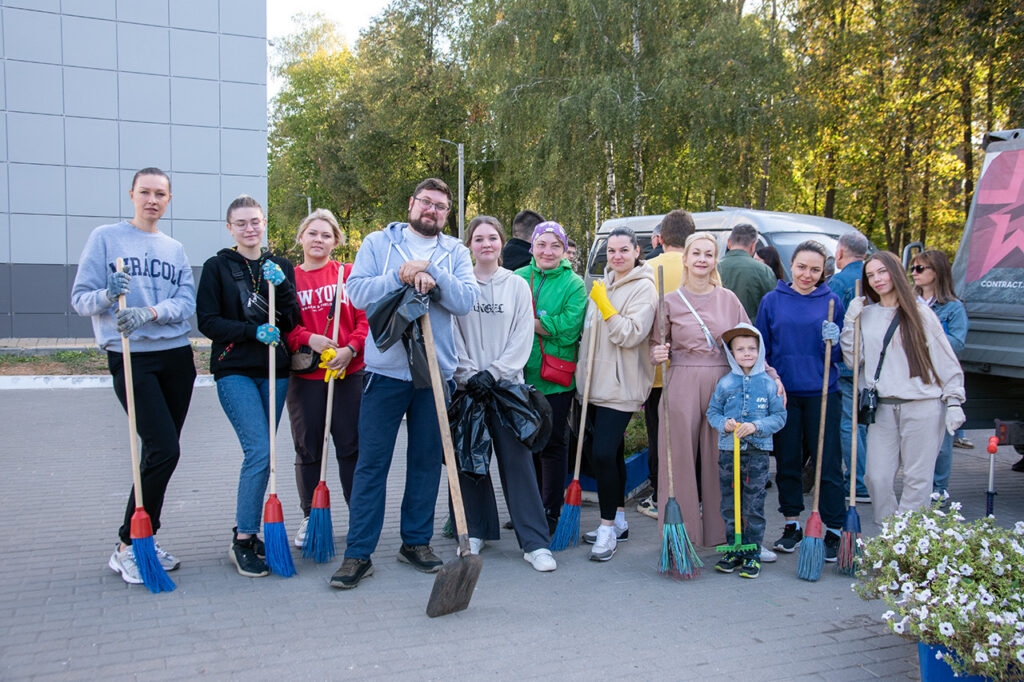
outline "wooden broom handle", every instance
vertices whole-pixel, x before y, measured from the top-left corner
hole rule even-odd
[[[125,386],[126,408],[128,417],[133,481],[136,507],[144,507],[141,481],[140,458],[136,422],[136,413],[134,397],[134,387],[130,351],[130,343],[127,335],[121,334],[121,340]],[[118,298],[118,310],[123,311],[127,307],[125,294],[121,294]],[[123,272],[124,264],[123,258],[118,257],[116,261],[116,272]]]
[[[591,329],[591,334],[588,344],[588,352],[583,397],[578,434],[574,473],[574,481],[579,479],[583,446],[585,438],[586,417],[588,409],[588,405],[596,346],[598,319],[602,315],[595,305],[594,310],[594,323]]]
[[[322,445],[322,456],[320,472],[320,481],[324,482],[326,478],[327,459],[333,412],[333,403],[335,383],[335,378],[328,382],[324,435]],[[340,307],[341,307],[340,291],[343,286],[344,272],[344,264],[339,264],[339,269],[334,304],[332,341],[336,344],[338,339]]]
[[[860,350],[860,315],[854,321],[853,362],[852,395],[852,407],[851,422],[852,426],[851,443],[850,488],[850,507],[856,507],[856,477],[858,453],[858,403],[859,399],[858,390],[858,385]],[[861,282],[858,278],[854,284],[854,297],[859,299]]]
[[[269,491],[270,495],[276,495],[276,381],[276,346],[268,343],[269,367],[268,398],[269,446],[269,463],[270,467],[269,480]],[[276,320],[276,306],[275,285],[268,280],[268,320],[270,325],[274,327]]]
[[[661,363],[662,379],[662,392],[660,400],[660,409],[665,441],[666,465],[668,480],[668,498],[674,498],[674,485],[672,469],[670,431],[667,406],[668,384],[668,361]],[[659,301],[658,312],[660,340],[663,345],[666,341],[666,320],[665,311],[663,266],[658,265],[658,287]]]
[[[831,341],[825,341],[825,354],[822,390],[815,470],[816,480],[814,491],[812,511],[818,512],[819,502],[822,457],[823,451],[823,441],[825,430],[829,380],[831,361]],[[828,321],[833,322],[835,300],[830,297],[828,309]],[[850,477],[855,479],[855,474]]]

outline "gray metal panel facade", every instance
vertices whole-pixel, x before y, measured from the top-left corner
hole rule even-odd
[[[93,227],[132,217],[128,188],[134,172],[144,166],[159,166],[171,176],[173,197],[160,229],[182,242],[195,269],[229,241],[222,214],[231,198],[244,191],[266,205],[266,2],[257,0],[0,0],[0,337],[46,337],[91,336],[91,325],[69,308],[70,291],[82,247]]]

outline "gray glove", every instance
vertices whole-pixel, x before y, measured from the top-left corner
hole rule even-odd
[[[135,307],[117,311],[117,329],[125,338],[145,324],[155,319],[154,312],[149,308]]]
[[[866,297],[862,296],[852,298],[849,304],[846,308],[846,320],[852,322],[858,318],[862,312],[866,301]]]
[[[116,301],[120,295],[129,293],[129,288],[128,284],[132,278],[127,272],[113,272],[108,277],[108,284],[106,292],[107,298],[112,302]]]
[[[822,324],[822,335],[823,341],[830,342],[834,345],[839,342],[839,338],[840,330],[838,324],[825,320]]]

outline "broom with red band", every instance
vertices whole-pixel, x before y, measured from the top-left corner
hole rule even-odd
[[[126,410],[128,415],[134,494],[136,508],[130,521],[130,531],[131,545],[138,571],[144,585],[152,592],[171,591],[175,590],[175,585],[161,565],[155,549],[151,519],[144,507],[141,479],[141,469],[136,424],[136,415],[134,399],[134,390],[129,339],[123,333],[121,337],[125,383]],[[119,310],[124,310],[126,306],[125,294],[118,297]],[[118,258],[116,264],[117,272],[123,271],[123,258]]]
[[[335,383],[329,371],[325,378],[328,384],[325,422],[322,447],[322,453],[319,483],[314,490],[306,536],[303,546],[302,554],[304,558],[311,558],[318,563],[325,563],[335,556],[335,550],[329,492],[326,482],[326,472],[328,457],[328,449],[331,432]],[[344,266],[340,266],[334,304],[332,341],[336,344],[338,340],[341,298],[340,293],[343,286]]]
[[[858,452],[858,382],[860,351],[860,317],[854,323],[852,395],[852,408],[851,419],[852,423],[850,477],[850,488],[849,507],[845,518],[838,550],[836,572],[842,575],[854,576],[858,570],[861,554],[860,546],[861,528],[859,515],[856,509],[856,479]],[[860,279],[855,281],[854,297],[860,297]]]
[[[265,504],[263,513],[266,555],[266,562],[271,571],[283,577],[290,577],[295,574],[295,570],[284,522],[282,506],[276,494],[276,425],[277,419],[276,388],[276,344],[270,342],[268,346],[269,352],[268,412],[269,434],[269,488],[270,494]],[[268,304],[270,325],[276,321],[276,286],[268,276]]]

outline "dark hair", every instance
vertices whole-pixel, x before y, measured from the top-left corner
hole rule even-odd
[[[921,264],[930,267],[935,274],[934,295],[935,303],[939,305],[958,300],[953,289],[951,267],[948,257],[945,252],[937,250],[927,250],[919,253],[912,259],[912,264]],[[915,290],[918,295],[922,293],[921,289],[915,286]]]
[[[866,258],[862,278],[862,291],[873,302],[878,303],[881,298],[868,282],[867,267],[872,261],[879,261],[887,270],[897,298],[897,312],[903,348],[906,355],[911,378],[918,377],[926,384],[932,383],[933,378],[937,378],[930,356],[922,323],[918,310],[916,297],[900,261],[896,255],[887,251],[879,251]]]
[[[576,243],[573,239],[569,238],[567,238],[567,246],[569,247],[576,248],[577,244]]]
[[[439,191],[445,193],[450,205],[453,200],[453,195],[449,187],[444,181],[437,178],[427,178],[418,184],[412,193],[412,197],[417,197],[421,191],[428,190]]]
[[[807,240],[797,245],[793,253],[791,260],[791,266],[800,252],[812,252],[820,255],[823,259],[822,273],[816,285],[819,286],[823,284],[825,280],[825,262],[828,260],[829,256],[823,244],[815,240]]]
[[[171,185],[171,181],[167,173],[160,169],[155,167],[147,167],[140,170],[135,173],[132,180],[131,189],[134,190],[137,181],[140,176],[145,176],[149,175],[163,177],[168,182],[168,190],[170,190]]]
[[[512,224],[512,232],[514,237],[530,242],[535,226],[545,221],[544,217],[535,211],[529,210],[521,210],[514,218]]]
[[[765,264],[769,266],[778,280],[785,280],[785,275],[781,264],[781,260],[778,252],[774,246],[767,245],[758,248],[755,253],[763,260]]]
[[[483,215],[478,215],[471,220],[466,230],[464,242],[467,247],[470,245],[473,235],[478,228],[483,225],[487,225],[495,229],[499,237],[501,247],[504,247],[507,240],[506,232],[498,219],[491,216]],[[499,266],[502,262],[502,257],[499,249],[498,258]]]
[[[232,211],[243,208],[257,208],[265,218],[265,213],[260,203],[251,196],[243,194],[235,198],[228,206],[226,214],[226,222],[230,222]]]
[[[758,233],[755,227],[748,223],[742,223],[733,227],[728,239],[730,245],[747,248],[757,242]]]
[[[621,226],[613,229],[608,235],[606,243],[606,249],[612,237],[619,236],[623,236],[628,238],[631,244],[635,249],[639,249],[639,244],[635,233],[630,227]],[[638,255],[634,261],[634,265],[632,267],[634,268],[644,263],[641,252]]]
[[[661,223],[661,239],[666,246],[678,248],[684,247],[688,237],[695,232],[695,224],[690,213],[679,209],[671,211],[664,216]]]

